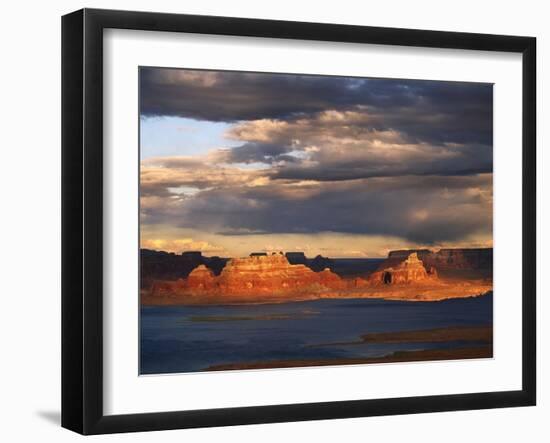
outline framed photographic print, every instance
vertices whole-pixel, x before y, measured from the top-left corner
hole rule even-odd
[[[63,187],[62,426],[84,434],[124,432],[535,405],[536,393],[535,49],[535,38],[217,17],[84,9],[62,17]]]

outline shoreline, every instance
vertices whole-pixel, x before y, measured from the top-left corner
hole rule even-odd
[[[397,351],[384,357],[352,358],[326,359],[312,359],[280,360],[261,362],[249,362],[222,364],[212,365],[202,370],[205,371],[216,371],[260,369],[292,368],[301,367],[332,366],[387,363],[455,360],[493,358],[493,346],[491,345],[472,347],[466,347],[450,349],[441,349],[410,351]]]
[[[361,292],[310,294],[302,294],[294,296],[271,296],[267,299],[252,298],[244,296],[198,296],[194,295],[184,296],[168,296],[160,297],[142,293],[140,299],[140,306],[227,306],[260,305],[292,303],[327,299],[332,300],[366,299],[392,301],[417,302],[436,302],[454,299],[463,299],[483,297],[491,295],[493,290],[492,286],[481,287],[479,291],[451,291],[445,294],[431,294],[430,292],[418,293],[416,288],[399,288],[405,291],[394,290],[385,292],[379,290],[375,292],[367,293]]]
[[[330,342],[311,345],[309,347],[343,346],[350,345],[378,344],[413,343],[443,343],[455,341],[485,343],[493,343],[493,325],[491,324],[476,326],[453,326],[438,328],[404,331],[366,333],[361,335],[358,340],[346,342]]]

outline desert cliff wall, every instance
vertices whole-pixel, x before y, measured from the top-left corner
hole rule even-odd
[[[434,267],[429,267],[427,270],[425,265],[416,252],[412,252],[407,255],[407,257],[396,265],[384,268],[370,275],[367,282],[374,285],[383,285],[412,284],[437,279],[437,272]]]
[[[386,260],[380,264],[378,270],[387,268],[397,266],[406,259],[412,253],[416,253],[418,257],[423,263],[427,270],[433,266],[437,271],[458,270],[482,270],[491,271],[493,264],[493,248],[473,248],[469,249],[463,248],[455,248],[453,249],[442,249],[436,252],[428,249],[419,249],[390,251]]]
[[[340,277],[327,269],[317,273],[306,266],[301,264],[295,265],[290,264],[286,257],[280,253],[271,255],[256,255],[244,258],[237,258],[229,260],[219,275],[215,275],[207,266],[201,265],[192,271],[186,279],[182,279],[172,282],[153,282],[151,289],[152,296],[164,296],[171,293],[175,295],[214,295],[230,297],[239,295],[280,294],[307,291],[313,292],[321,290],[342,288],[345,284]]]
[[[220,257],[204,257],[200,251],[191,251],[178,254],[144,249],[140,249],[140,285],[141,289],[150,288],[153,283],[160,280],[169,281],[176,281],[187,277],[198,266],[203,265],[212,271],[215,275],[219,274],[229,259]]]
[[[316,294],[324,291],[355,290],[366,287],[435,282],[439,277],[459,279],[490,278],[492,270],[492,249],[443,249],[437,252],[426,249],[391,251],[386,259],[381,262],[377,259],[362,260],[356,265],[353,259],[330,259],[319,256],[309,260],[303,253],[271,254],[257,253],[245,258],[228,259],[217,257],[205,257],[199,252],[184,253],[179,255],[162,252],[142,250],[141,279],[142,289],[155,296],[178,295],[214,295],[218,297],[242,294],[250,296],[305,293]],[[334,272],[339,266],[350,267],[352,272],[344,273]]]

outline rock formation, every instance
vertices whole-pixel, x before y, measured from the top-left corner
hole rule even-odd
[[[270,255],[254,255],[249,257],[231,259],[226,265],[219,276],[215,276],[205,265],[200,265],[191,272],[187,279],[174,282],[157,282],[153,284],[151,292],[152,296],[181,295],[198,295],[203,294],[211,296],[227,297],[253,295],[253,296],[304,292],[308,291],[312,293],[322,290],[343,288],[345,284],[339,276],[327,269],[317,273],[304,265],[291,265],[283,254],[278,253]]]
[[[289,263],[294,265],[297,264],[301,264],[306,265],[308,264],[308,260],[306,257],[304,252],[287,252],[285,255]]]
[[[153,283],[160,280],[173,281],[187,277],[192,271],[200,265],[204,265],[210,269],[216,276],[220,273],[228,259],[215,256],[211,257],[204,257],[200,251],[187,251],[180,254],[170,253],[162,251],[157,251],[145,249],[141,249],[140,254],[140,285],[142,289],[150,288]]]
[[[329,269],[330,268],[326,268],[317,274],[319,281],[320,285],[332,289],[342,289],[346,287],[347,283],[343,280],[336,274]]]
[[[213,290],[216,286],[216,279],[213,272],[204,265],[200,265],[192,271],[187,278],[186,283],[187,287],[192,290]]]
[[[478,248],[476,249],[442,249],[428,257],[427,264],[442,270],[445,269],[492,269],[493,263],[493,248]]]
[[[162,280],[157,280],[153,282],[150,289],[151,295],[161,298],[162,297],[168,297],[182,292],[186,290],[187,285],[184,279],[179,279],[174,281]]]
[[[448,270],[484,270],[491,271],[493,264],[493,248],[474,248],[470,249],[462,248],[454,249],[442,249],[436,252],[426,249],[390,251],[387,259],[381,263],[378,269],[380,271],[386,268],[397,266],[406,259],[412,253],[416,253],[418,257],[423,263],[428,271],[432,266],[439,271]]]
[[[307,258],[304,252],[287,252],[285,255],[290,264],[296,265],[299,264],[305,265],[315,272],[320,272],[327,268],[331,269],[334,263],[332,259],[318,255],[314,259]]]
[[[326,257],[320,256],[322,255],[317,255],[314,259],[309,262],[309,266],[313,271],[318,272],[328,268],[330,269],[333,265],[333,260],[330,259]]]
[[[417,253],[413,252],[403,261],[396,266],[385,268],[372,274],[368,277],[368,282],[375,285],[380,285],[384,284],[388,285],[401,284],[407,284],[425,281],[431,279],[437,279],[437,273],[434,267],[430,267],[430,271],[427,271],[422,261],[418,257]]]
[[[492,290],[492,280],[484,276],[476,277],[473,269],[492,269],[492,250],[458,250],[446,249],[436,252],[426,250],[393,251],[373,273],[373,267],[380,265],[380,259],[361,260],[358,267],[352,259],[327,259],[320,256],[310,260],[302,253],[254,253],[244,258],[225,259],[204,257],[199,252],[180,255],[151,251],[148,263],[149,267],[167,263],[171,264],[166,272],[149,273],[149,278],[156,273],[165,278],[154,279],[142,292],[142,304],[169,304],[266,303],[309,300],[321,298],[382,298],[396,300],[431,300],[482,295]],[[344,278],[333,270],[339,266],[353,269]],[[213,269],[212,263],[223,263],[217,269]],[[294,264],[290,260],[307,262]],[[177,269],[178,262],[184,269]],[[331,266],[320,267],[328,262]],[[366,271],[367,265],[372,267]]]
[[[218,280],[218,284],[222,293],[227,294],[254,292],[269,292],[295,290],[315,284],[319,279],[313,271],[304,265],[291,265],[284,255],[278,254],[266,256],[255,256],[247,258],[238,258],[230,260],[223,270]]]

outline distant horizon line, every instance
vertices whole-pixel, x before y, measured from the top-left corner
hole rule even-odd
[[[267,251],[254,251],[244,256],[238,256],[204,255],[208,251],[193,250],[189,250],[178,252],[156,249],[140,247],[140,251],[150,251],[168,254],[170,255],[199,254],[204,257],[211,258],[226,258],[230,259],[235,258],[244,258],[254,256],[266,256],[279,254],[286,257],[289,254],[303,254],[304,258],[309,258],[304,251],[286,251],[281,250]],[[343,257],[325,256],[321,254],[317,254],[312,258],[320,257],[330,259],[382,259],[389,257],[390,253],[394,252],[407,251],[415,252],[418,251],[428,251],[431,253],[438,253],[442,251],[449,250],[492,250],[493,246],[489,247],[455,247],[435,248],[433,249],[424,247],[420,248],[411,248],[395,249],[389,250],[386,256],[354,257]]]

